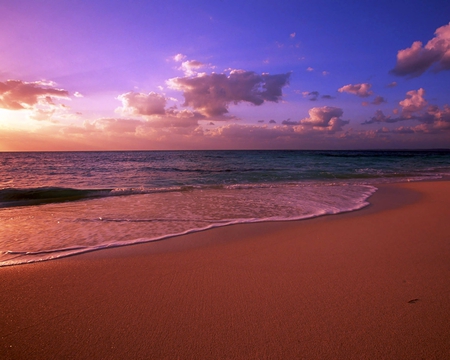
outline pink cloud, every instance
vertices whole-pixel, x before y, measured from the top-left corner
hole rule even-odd
[[[93,125],[95,130],[99,129],[99,130],[110,133],[124,134],[125,133],[135,133],[138,127],[145,126],[144,122],[139,120],[125,119],[107,118],[103,118],[105,119],[100,119],[95,121]]]
[[[149,116],[156,115],[161,115],[165,114],[165,106],[167,101],[165,97],[161,95],[154,92],[151,92],[148,94],[132,92],[129,92],[124,94],[119,95],[117,99],[123,102],[122,103],[123,107],[118,109],[124,114]]]
[[[54,106],[53,98],[68,99],[70,94],[65,90],[59,89],[49,86],[43,85],[43,82],[25,82],[18,80],[8,80],[5,82],[0,82],[0,108],[14,110],[31,109],[37,105],[47,105]]]
[[[378,123],[393,123],[401,121],[411,121],[415,120],[422,123],[414,127],[403,127],[396,133],[411,133],[411,131],[418,133],[438,133],[444,131],[450,130],[450,105],[444,105],[442,109],[435,105],[428,105],[428,102],[424,98],[425,91],[422,89],[416,90],[408,91],[405,99],[399,102],[402,110],[399,116],[395,118],[384,115],[382,111],[378,110],[373,118],[362,123],[364,125]]]
[[[167,108],[165,108],[167,100],[165,97],[159,94],[151,92],[149,94],[130,92],[118,96],[117,100],[121,100],[123,106],[115,110],[125,115],[136,115],[145,117],[147,126],[155,128],[181,128],[194,127],[198,126],[198,120],[202,119],[205,117],[197,112],[193,112],[189,110],[177,110],[176,106]],[[127,120],[121,119],[123,120],[129,123],[132,120]]]
[[[194,77],[181,77],[170,79],[168,82],[169,87],[173,89],[182,91],[185,99],[184,106],[190,106],[204,115],[211,117],[221,116],[228,113],[228,107],[230,103],[237,104],[241,102],[248,102],[256,105],[260,105],[267,101],[278,102],[282,96],[282,88],[289,83],[290,73],[273,75],[265,74],[259,75],[252,71],[236,70],[232,70],[229,76],[222,74],[213,73],[209,75],[205,74],[200,74]]]
[[[299,125],[303,125],[308,127],[312,127],[314,130],[327,131],[332,132],[341,131],[343,126],[349,123],[349,121],[340,119],[344,112],[341,108],[325,106],[323,107],[316,107],[309,110],[309,118],[302,119],[299,123]]]
[[[357,84],[351,85],[353,84],[346,85],[338,89],[338,91],[342,93],[343,92],[350,93],[356,95],[360,97],[368,97],[374,93],[370,90],[370,89],[372,85],[368,83],[365,83],[361,84]]]
[[[408,91],[405,99],[399,102],[402,109],[402,115],[408,117],[412,114],[416,112],[420,111],[426,107],[427,101],[424,99],[425,91],[422,87],[421,89]]]
[[[421,75],[433,65],[435,71],[450,70],[450,22],[449,24],[441,27],[436,30],[434,39],[432,39],[423,47],[422,42],[418,41],[413,42],[412,46],[403,50],[398,51],[396,67],[390,72],[395,75],[415,77]]]

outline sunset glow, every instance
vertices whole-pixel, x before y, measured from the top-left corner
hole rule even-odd
[[[0,151],[61,150],[250,149],[274,149],[449,148],[450,139],[450,3],[442,1],[412,1],[406,8],[402,2],[382,1],[375,4],[355,2],[343,4],[332,1],[244,2],[167,1],[162,3],[130,4],[117,1],[76,2],[44,0],[38,1],[20,0],[1,4],[0,41]]]

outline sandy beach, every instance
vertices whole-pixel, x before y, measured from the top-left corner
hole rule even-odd
[[[0,359],[449,359],[450,352],[450,181],[439,181],[383,185],[370,199],[371,205],[359,211],[301,221],[263,223],[228,226],[158,242],[100,251],[42,263],[0,268]]]

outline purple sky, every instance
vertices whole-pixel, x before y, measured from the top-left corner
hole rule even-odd
[[[199,149],[281,149],[450,148],[450,1],[290,1],[163,1],[130,2],[122,1],[16,0],[0,3],[0,151],[44,150]]]

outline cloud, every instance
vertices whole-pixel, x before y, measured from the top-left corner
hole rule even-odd
[[[330,95],[322,95],[321,98],[326,99],[334,99],[336,98]]]
[[[77,92],[75,92],[74,95],[75,97],[80,98],[84,97],[81,93]]]
[[[296,34],[295,32],[291,33],[290,36],[291,38],[295,38]]]
[[[309,117],[298,121],[294,121],[290,119],[282,121],[282,125],[290,126],[294,126],[297,132],[318,131],[327,131],[331,133],[341,131],[343,126],[349,123],[349,121],[340,119],[344,112],[341,108],[325,106],[323,107],[315,107],[309,110]]]
[[[269,119],[269,124],[276,124],[276,121],[272,119],[270,121]]]
[[[428,102],[424,99],[425,91],[422,87],[418,90],[412,90],[407,92],[405,100],[398,102],[402,109],[402,114],[407,117],[409,117],[414,113],[419,111],[425,108]]]
[[[156,118],[149,119],[149,123],[154,127],[163,128],[190,128],[198,126],[198,121],[204,118],[201,114],[187,110],[183,110],[179,111],[175,108],[170,108],[166,110],[166,115]]]
[[[371,102],[363,102],[362,105],[364,106],[368,106],[369,104],[378,105],[382,104],[387,102],[385,98],[381,96],[376,96],[374,100]]]
[[[290,119],[284,120],[280,123],[283,125],[291,126],[298,125],[300,124],[300,121],[293,121],[289,118]]]
[[[136,115],[145,117],[150,127],[157,128],[190,128],[198,126],[198,120],[205,118],[200,113],[191,111],[186,109],[181,111],[176,108],[176,106],[165,108],[168,99],[159,94],[152,92],[147,94],[141,93],[130,92],[118,96],[117,99],[121,101],[123,106],[115,110],[125,116]]]
[[[389,116],[384,115],[384,114],[381,110],[377,110],[374,116],[370,119],[363,122],[362,124],[365,125],[376,123],[393,123],[401,120],[399,118],[395,119],[394,119]]]
[[[383,103],[386,103],[387,102],[385,98],[381,96],[376,96],[374,100],[371,103],[375,105],[379,105]]]
[[[55,105],[53,99],[69,99],[69,95],[68,91],[56,88],[51,86],[47,86],[48,82],[25,82],[18,80],[8,80],[5,82],[0,82],[0,108],[11,110],[15,110],[32,109],[39,105],[54,107]]]
[[[392,88],[393,88],[397,86],[397,82],[393,81],[395,82],[392,82],[385,87]]]
[[[370,89],[372,85],[368,83],[365,83],[361,84],[357,84],[351,85],[353,84],[346,85],[338,89],[338,91],[342,93],[343,92],[350,93],[356,95],[360,97],[368,97],[372,95],[373,93]]]
[[[311,67],[308,67],[306,70],[309,72],[311,72],[315,70]]]
[[[317,101],[319,94],[319,92],[317,91],[313,91],[311,92],[304,92],[302,93],[304,97],[309,97],[309,100],[312,101]]]
[[[432,39],[423,47],[422,42],[418,41],[413,42],[412,46],[403,50],[398,51],[396,65],[391,73],[398,76],[404,76],[415,77],[419,76],[434,65],[434,71],[450,70],[450,22],[449,24],[441,27],[436,30],[434,39]]]
[[[148,94],[132,92],[127,92],[129,93],[122,94],[117,97],[118,100],[122,101],[122,108],[118,108],[123,114],[134,115],[142,115],[147,116],[158,115],[162,115],[166,113],[165,106],[167,101],[165,97],[161,95],[154,92],[151,92]]]
[[[309,118],[307,118],[300,120],[299,125],[310,127],[315,130],[332,132],[341,131],[343,126],[349,123],[349,121],[340,119],[344,112],[341,108],[325,106],[323,107],[315,107],[309,110]]]
[[[395,123],[401,121],[410,121],[415,120],[420,122],[420,124],[414,127],[403,127],[401,131],[404,134],[407,128],[409,134],[411,130],[418,133],[438,133],[444,131],[450,130],[450,105],[444,105],[442,109],[435,105],[428,105],[428,102],[424,98],[425,91],[422,89],[416,90],[408,91],[405,99],[399,102],[402,109],[398,117],[394,118],[385,115],[382,111],[378,110],[372,118],[362,123],[364,125],[378,123]]]
[[[196,74],[200,68],[206,67],[207,65],[199,61],[195,60],[190,60],[182,62],[181,69],[185,74],[187,76],[191,76]]]
[[[99,119],[94,122],[91,126],[91,130],[100,130],[103,132],[115,133],[119,134],[130,133],[136,133],[136,130],[140,127],[145,126],[145,122],[138,120],[128,119],[102,118],[104,119]],[[89,124],[85,124],[85,128],[89,128]]]
[[[259,75],[252,71],[236,70],[232,70],[229,75],[213,73],[208,75],[206,74],[199,74],[193,77],[181,77],[170,79],[167,83],[170,88],[177,90],[182,91],[185,99],[184,106],[190,106],[205,116],[214,117],[221,116],[228,113],[228,106],[232,103],[237,104],[244,101],[256,105],[260,105],[267,101],[276,102],[280,101],[282,96],[282,88],[289,83],[290,73],[273,75],[265,74]]]
[[[385,116],[383,112],[378,110],[372,118],[363,122],[362,125],[377,123],[392,123],[400,121],[411,120],[417,120],[424,121],[427,116],[427,112],[420,114],[418,113],[425,109],[428,103],[424,98],[425,92],[423,88],[419,88],[421,89],[408,91],[405,99],[399,102],[401,109],[400,116],[393,118],[389,116]]]
[[[173,58],[174,61],[179,62],[185,59],[186,57],[186,56],[180,53],[176,55]]]

